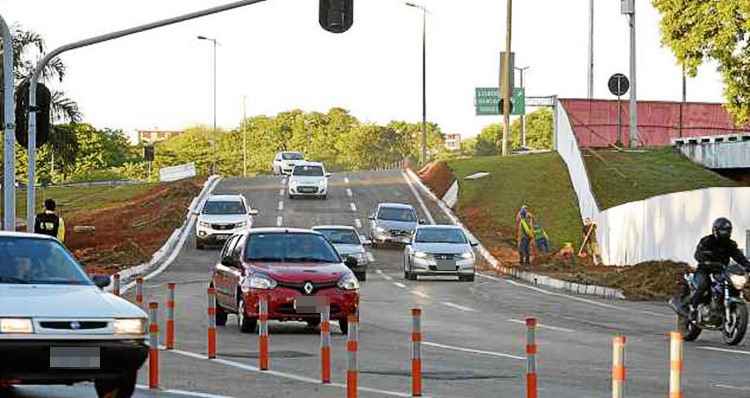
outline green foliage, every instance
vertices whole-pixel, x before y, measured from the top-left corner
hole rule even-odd
[[[552,110],[543,108],[526,115],[526,125],[527,147],[534,149],[551,149],[554,124]],[[498,142],[502,139],[502,124],[496,123],[485,127],[473,142],[468,142],[473,148],[473,152],[468,153],[478,156],[490,156],[499,154]],[[511,123],[511,133],[508,139],[508,147],[512,150],[520,148],[520,131],[521,123],[519,117]]]
[[[747,41],[750,34],[750,0],[652,0],[652,3],[662,16],[661,23],[662,43],[671,48],[681,65],[684,65],[688,74],[694,77],[699,66],[709,59],[717,62],[725,84],[724,94],[728,111],[733,115],[736,123],[742,125],[750,122],[750,46]]]

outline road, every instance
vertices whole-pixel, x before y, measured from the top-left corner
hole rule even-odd
[[[620,333],[627,336],[627,397],[660,397],[667,394],[669,366],[667,333],[672,329],[675,319],[663,303],[607,301],[534,288],[502,277],[484,274],[471,283],[442,279],[405,281],[401,269],[401,248],[371,249],[374,259],[362,291],[360,342],[360,397],[409,396],[410,308],[423,308],[423,345],[424,395],[438,397],[521,397],[524,392],[525,317],[534,316],[542,323],[537,333],[540,396],[563,398],[598,397],[610,395],[612,337]],[[206,348],[206,290],[211,268],[217,260],[217,251],[198,251],[190,238],[174,263],[165,272],[145,283],[146,299],[164,303],[167,282],[177,282],[177,351],[162,351],[161,386],[179,392],[157,394],[141,390],[136,396],[257,397],[325,397],[344,396],[346,361],[345,339],[334,325],[333,358],[333,386],[319,385],[319,331],[294,323],[270,323],[271,372],[257,371],[257,336],[240,334],[234,316],[218,333],[218,360],[204,360]],[[250,179],[229,178],[222,181],[214,193],[242,193],[260,211],[255,226],[310,227],[321,224],[342,224],[366,227],[368,215],[379,201],[412,203],[426,219],[428,211],[437,223],[448,223],[447,218],[425,196],[424,207],[399,170],[333,174],[328,201],[287,199],[281,177],[263,176]],[[749,347],[742,346],[726,351],[717,333],[706,333],[697,343],[685,344],[684,393],[688,396],[736,397],[750,395],[746,382]],[[89,387],[77,387],[36,390],[30,387],[19,390],[22,397],[94,397]],[[147,384],[145,365],[138,383]]]

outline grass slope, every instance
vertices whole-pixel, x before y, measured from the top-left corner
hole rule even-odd
[[[73,187],[56,187],[44,188],[38,187],[36,191],[36,213],[41,212],[44,200],[48,198],[53,198],[64,215],[71,215],[78,212],[95,210],[119,205],[147,192],[157,184],[136,184],[134,185],[111,186]],[[17,192],[17,217],[24,217],[26,213],[26,190]]]
[[[469,224],[482,241],[490,247],[502,246],[515,249],[515,214],[522,204],[527,204],[549,234],[555,248],[561,247],[564,242],[573,242],[577,245],[581,237],[581,221],[575,193],[572,187],[567,169],[558,153],[547,153],[520,156],[502,157],[480,157],[450,161],[448,165],[459,179],[460,190],[459,201],[456,209],[461,218]],[[478,172],[489,172],[490,176],[477,180],[465,180],[464,177]]]
[[[595,196],[601,208],[605,209],[629,202],[643,200],[654,196],[709,187],[728,187],[739,186],[736,182],[703,168],[669,148],[661,148],[638,152],[597,151],[593,153],[583,150],[584,159]]]

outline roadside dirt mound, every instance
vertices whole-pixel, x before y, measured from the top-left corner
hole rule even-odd
[[[421,179],[432,191],[438,198],[442,198],[452,185],[456,178],[452,171],[444,161],[440,161],[436,162],[432,162],[420,170],[418,174]]]
[[[91,272],[112,274],[122,269],[134,266],[148,261],[156,250],[160,248],[175,229],[182,225],[192,199],[199,194],[203,183],[203,179],[192,179],[157,186],[145,193],[119,206],[101,209],[93,212],[72,214],[66,221],[69,233],[65,243],[84,266]],[[74,226],[95,226],[95,232],[73,232]]]

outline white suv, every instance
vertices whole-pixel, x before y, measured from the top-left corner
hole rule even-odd
[[[304,164],[296,165],[292,172],[288,182],[288,194],[290,199],[302,196],[309,196],[318,197],[322,199],[327,199],[328,187],[328,179],[331,175],[326,172],[322,163],[314,162],[305,162]]]
[[[235,234],[242,233],[252,228],[253,216],[258,214],[258,211],[249,207],[245,199],[242,195],[211,195],[204,204],[198,216],[196,227],[196,249],[201,250],[208,244],[223,245],[228,238]]]
[[[272,163],[272,170],[274,175],[290,175],[292,172],[295,165],[305,163],[305,159],[303,154],[299,152],[293,152],[281,152],[277,153]]]

